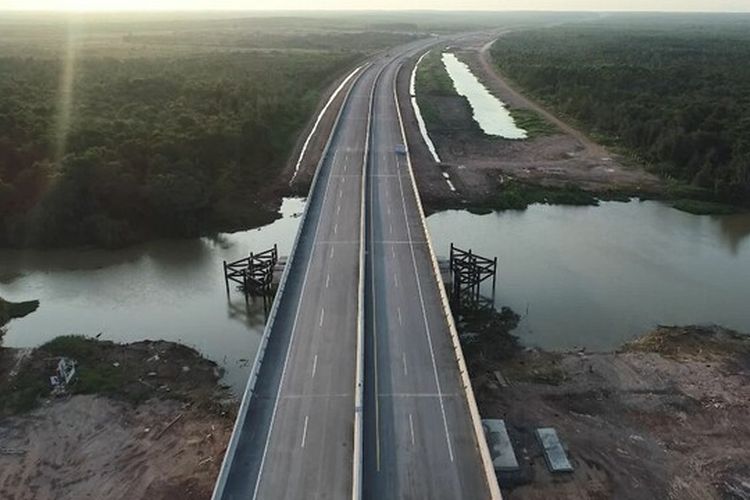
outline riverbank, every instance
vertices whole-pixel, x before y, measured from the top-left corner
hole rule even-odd
[[[741,464],[750,463],[750,452],[741,444],[750,440],[750,424],[746,419],[750,406],[750,391],[747,384],[750,373],[750,337],[718,327],[660,327],[615,351],[590,353],[583,350],[560,352],[523,348],[509,332],[519,319],[510,310],[496,315],[465,318],[460,323],[472,382],[483,418],[504,418],[522,470],[507,477],[503,484],[506,499],[576,498],[648,498],[717,499],[750,494],[748,469]],[[533,434],[536,427],[554,426],[576,470],[572,474],[552,476],[548,471]]]
[[[233,426],[236,403],[218,382],[221,374],[216,364],[201,357],[191,348],[165,341],[122,344],[68,336],[58,338],[36,349],[0,349],[0,498],[68,499],[88,498],[95,491],[101,498],[204,499],[209,497]],[[76,361],[76,373],[71,383],[57,397],[51,393],[50,378],[62,357]]]

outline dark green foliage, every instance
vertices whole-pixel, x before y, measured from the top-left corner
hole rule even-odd
[[[727,215],[737,213],[737,207],[730,205],[706,201],[686,199],[681,199],[672,202],[672,206],[679,210],[697,215]]]
[[[37,300],[18,302],[9,302],[0,297],[0,328],[13,318],[20,318],[32,313],[39,307],[39,301]],[[2,336],[0,333],[0,339]]]
[[[493,47],[492,54],[504,73],[559,113],[577,121],[596,138],[625,151],[651,166],[659,174],[705,188],[716,198],[735,203],[750,204],[750,84],[750,16],[705,16],[614,16],[610,20],[551,29],[515,33],[502,37]]]
[[[598,205],[598,199],[590,193],[572,185],[563,188],[551,187],[545,187],[517,182],[509,182],[482,206],[496,210],[523,210],[533,204],[578,205]]]
[[[117,246],[155,236],[192,236],[216,230],[236,229],[270,221],[276,216],[259,197],[259,191],[272,185],[291,150],[297,134],[313,112],[322,90],[358,58],[355,53],[225,52],[201,55],[158,56],[139,58],[82,57],[75,62],[70,119],[60,137],[59,87],[64,64],[60,58],[0,57],[0,245],[52,246],[70,244]],[[57,159],[59,137],[64,155]]]

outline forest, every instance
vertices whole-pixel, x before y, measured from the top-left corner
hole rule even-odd
[[[260,51],[145,48],[125,51],[126,35],[108,35],[94,41],[81,36],[72,52],[50,38],[44,47],[20,50],[18,44],[0,45],[0,246],[36,246],[89,245],[117,247],[155,237],[183,237],[256,226],[276,218],[276,204],[262,199],[261,193],[272,187],[284,166],[299,132],[313,113],[323,90],[364,56],[357,51]]]
[[[703,190],[714,200],[750,206],[750,64],[750,16],[657,16],[619,15],[592,22],[510,33],[498,39],[490,51],[502,73],[517,85],[562,116],[576,123],[595,138],[666,178]]]

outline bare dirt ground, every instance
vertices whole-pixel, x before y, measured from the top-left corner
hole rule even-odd
[[[189,408],[176,401],[154,400],[134,408],[129,404],[98,396],[78,395],[65,400],[57,401],[23,416],[8,419],[0,425],[0,497],[7,500],[42,499],[209,499],[231,429],[231,420]],[[180,415],[180,419],[167,430],[167,425]]]
[[[0,418],[0,497],[4,500],[152,499],[206,499],[210,496],[232,428],[235,404],[217,384],[219,375],[214,364],[199,357],[190,349],[165,342],[141,342],[129,346],[109,345],[92,354],[110,366],[115,358],[123,363],[116,367],[133,373],[123,378],[122,388],[106,395],[79,394],[56,398],[47,395],[35,409]],[[50,356],[30,350],[0,349],[0,388],[5,399],[22,388],[20,380],[30,376],[48,381],[47,367]],[[140,402],[129,401],[134,397],[148,397]],[[91,362],[81,361],[80,370]],[[2,402],[7,415],[7,404]]]
[[[624,165],[618,157],[513,88],[497,70],[490,58],[489,48],[499,33],[485,33],[462,38],[449,47],[492,93],[512,108],[534,111],[558,129],[558,133],[540,136],[525,140],[508,140],[480,135],[465,124],[471,123],[472,118],[461,97],[441,97],[437,107],[449,110],[452,120],[450,133],[430,132],[442,161],[442,165],[435,165],[421,139],[408,97],[408,80],[415,60],[404,66],[400,80],[401,103],[420,187],[428,205],[454,204],[458,200],[465,203],[484,199],[501,189],[508,180],[516,179],[546,186],[564,187],[572,184],[594,193],[619,192],[655,194],[661,191],[661,183],[657,177],[638,168]],[[443,170],[448,173],[458,192],[453,194],[441,179]]]
[[[504,418],[522,471],[501,479],[506,499],[706,499],[750,498],[750,420],[750,337],[715,327],[663,327],[614,353],[563,352],[555,353],[520,348],[511,341],[499,344],[494,334],[467,349],[474,386],[483,418]],[[575,469],[572,474],[550,474],[533,432],[537,427],[554,426]],[[499,382],[494,371],[500,372],[508,385]]]

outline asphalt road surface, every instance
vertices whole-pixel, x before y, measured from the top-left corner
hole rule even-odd
[[[316,190],[323,190],[309,198],[308,221],[303,228],[273,329],[247,416],[242,425],[239,443],[229,470],[223,499],[342,499],[351,497],[356,336],[358,296],[361,188],[367,120],[371,90],[377,67],[369,67],[354,85],[331,143],[330,153],[321,166]]]
[[[386,68],[377,85],[374,104],[368,185],[368,242],[366,322],[366,365],[365,440],[364,497],[370,499],[481,499],[490,497],[466,399],[462,387],[447,321],[443,313],[437,284],[405,156],[396,152],[403,143],[393,90],[397,67],[395,63]]]
[[[377,80],[372,121],[367,236],[366,329],[365,333],[364,494],[369,499],[480,499],[489,497],[446,323],[442,310],[405,157],[396,155],[396,146],[402,142],[393,93],[397,62],[429,45],[422,40],[376,58],[354,84],[308,202],[308,213],[297,247],[246,417],[239,423],[236,451],[226,466],[226,484],[215,496],[222,499],[350,499],[352,495],[357,326],[362,181],[370,97]]]

